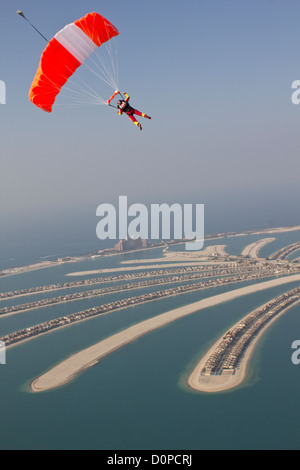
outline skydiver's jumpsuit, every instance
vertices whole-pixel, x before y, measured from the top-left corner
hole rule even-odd
[[[130,98],[127,93],[124,93],[125,97],[126,97],[125,100],[122,100],[120,105],[118,105],[119,110],[117,115],[121,115],[124,111],[125,112],[134,124],[141,128],[140,124],[136,119],[134,115],[135,114],[139,116],[145,117],[149,119],[151,118],[144,113],[143,113],[135,109],[130,106],[129,101]]]

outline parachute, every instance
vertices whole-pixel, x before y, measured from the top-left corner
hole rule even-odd
[[[41,57],[38,69],[29,92],[29,98],[32,103],[45,111],[51,113],[53,105],[57,96],[68,80],[92,53],[114,37],[119,35],[117,28],[100,14],[92,12],[74,22],[67,25],[54,36],[49,42]]]

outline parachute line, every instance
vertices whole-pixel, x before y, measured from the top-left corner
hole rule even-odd
[[[95,51],[90,58],[85,61],[83,65],[88,68],[90,72],[94,74],[98,78],[99,78],[104,82],[110,87],[114,89],[118,88],[118,79],[116,67],[108,49],[106,50],[107,56],[104,55],[105,46],[102,51]],[[91,62],[91,65],[88,63]]]

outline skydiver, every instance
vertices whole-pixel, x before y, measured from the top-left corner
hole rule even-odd
[[[141,125],[136,119],[134,115],[137,114],[135,115],[141,116],[148,119],[151,119],[151,117],[135,109],[130,106],[129,101],[130,98],[127,93],[123,92],[126,98],[118,101],[117,103],[118,111],[118,115],[122,115],[123,112],[125,112],[134,124],[141,130],[142,130],[142,126]]]

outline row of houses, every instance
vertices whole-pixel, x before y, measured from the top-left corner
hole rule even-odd
[[[205,366],[202,371],[202,375],[206,375],[228,373],[234,373],[235,369],[238,365],[244,353],[251,341],[265,324],[277,315],[283,310],[292,304],[299,301],[300,297],[300,288],[296,288],[274,299],[248,315],[224,335],[221,342],[217,346],[206,362]]]

